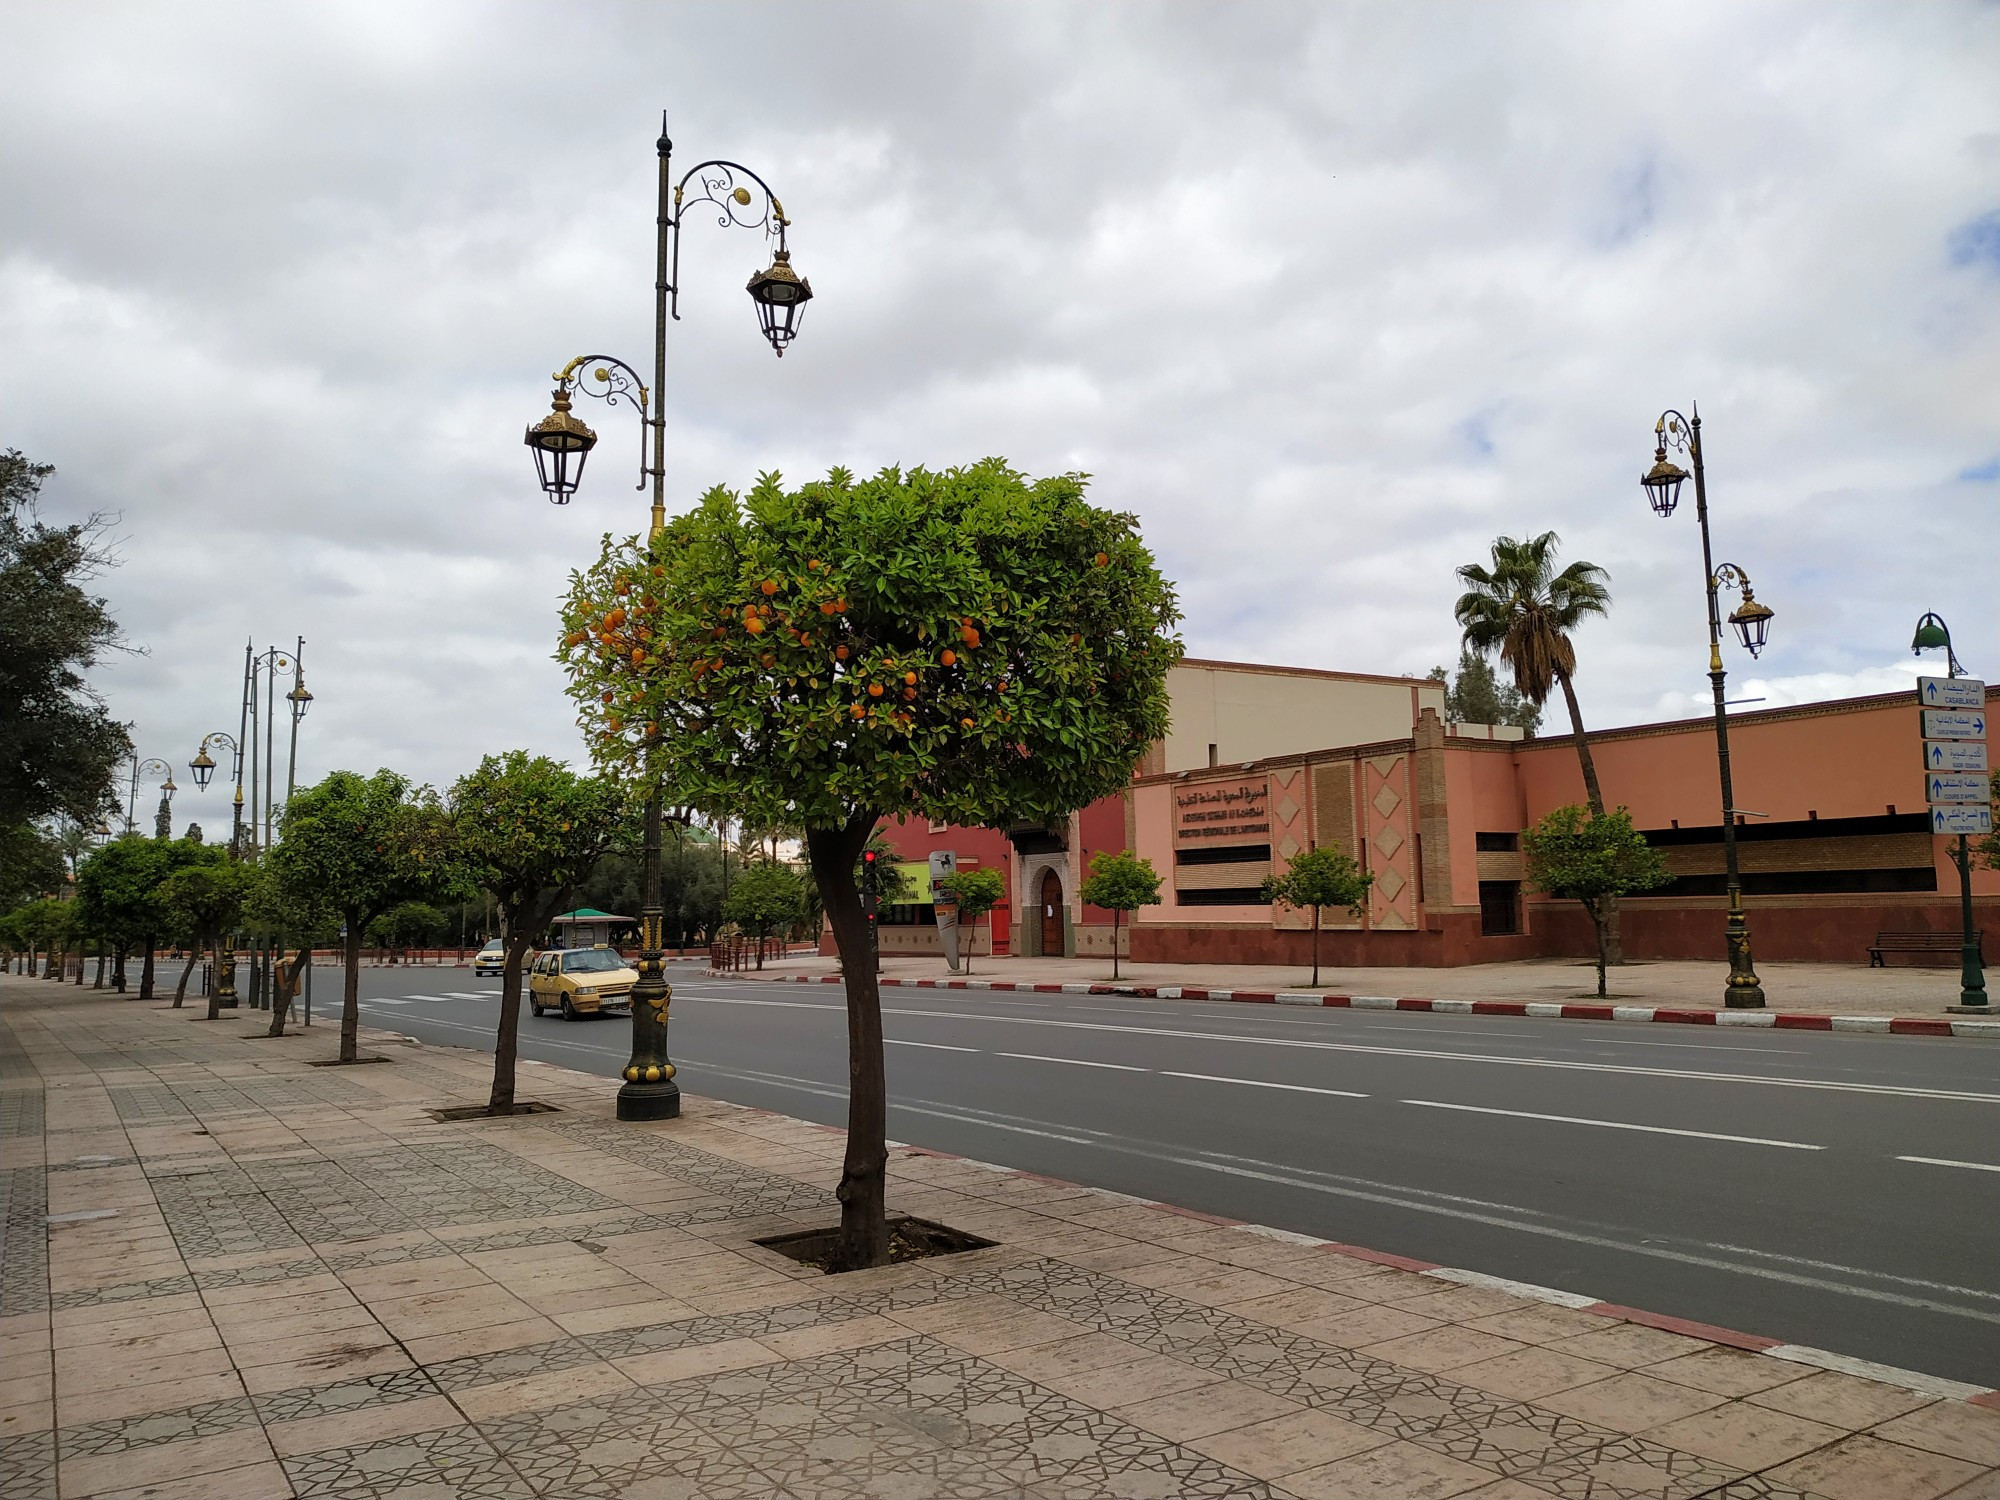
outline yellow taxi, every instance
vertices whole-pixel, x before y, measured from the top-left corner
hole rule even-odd
[[[537,1018],[555,1009],[567,1020],[573,1021],[587,1015],[630,1010],[630,993],[639,976],[614,949],[602,945],[591,948],[543,951],[536,957],[527,977],[531,1011]]]

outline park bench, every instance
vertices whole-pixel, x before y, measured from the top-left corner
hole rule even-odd
[[[1961,954],[1963,939],[1961,933],[1937,931],[1879,931],[1869,949],[1870,967],[1886,967],[1885,955],[1894,953],[1936,956],[1939,962],[1946,965],[1956,962]]]

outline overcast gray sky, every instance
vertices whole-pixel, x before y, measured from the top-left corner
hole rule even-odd
[[[1701,403],[1719,557],[1745,566],[1778,616],[1762,663],[1732,655],[1732,691],[1779,704],[1904,683],[1915,616],[1942,611],[1969,666],[2000,677],[2000,7],[1992,4],[858,4],[6,4],[8,84],[0,99],[0,441],[57,466],[48,512],[118,511],[125,563],[105,587],[142,655],[100,675],[144,753],[184,763],[203,731],[235,728],[242,642],[309,644],[301,775],[389,764],[443,784],[494,748],[579,749],[551,656],[555,598],[606,529],[639,529],[634,422],[586,412],[605,437],[574,506],[544,501],[519,433],[546,409],[550,370],[586,349],[650,359],[654,136],[667,108],[681,164],[724,155],[763,172],[792,213],[794,259],[818,293],[792,354],[773,360],[741,287],[764,249],[754,234],[690,225],[666,397],[670,502],[756,475],[1006,457],[1026,471],[1089,470],[1098,502],[1134,511],[1183,599],[1194,654],[1411,674],[1456,657],[1453,572],[1497,535],[1550,530],[1611,573],[1614,613],[1580,633],[1579,696],[1595,726],[1685,713],[1706,699],[1700,555],[1692,508],[1658,521],[1637,487],[1661,408]],[[179,810],[226,818],[215,791]]]

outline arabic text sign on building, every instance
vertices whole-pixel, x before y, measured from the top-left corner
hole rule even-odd
[[[1984,707],[1986,684],[1980,680],[1964,677],[1949,678],[1919,677],[1917,681],[1918,696],[1921,707],[1945,709],[1980,709]]]
[[[1986,715],[1983,710],[1966,711],[1925,709],[1923,713],[1923,737],[1927,740],[1983,740],[1986,736]]]
[[[1933,804],[1930,808],[1932,831],[1934,835],[1986,835],[1993,831],[1991,806],[1959,804]]]

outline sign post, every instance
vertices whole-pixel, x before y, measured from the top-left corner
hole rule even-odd
[[[1961,993],[1952,1011],[1985,1014],[1988,1004],[1978,930],[1973,923],[1969,837],[1992,833],[1991,785],[1988,779],[1986,683],[1955,674],[1944,677],[1919,677],[1917,687],[1927,802],[1933,836],[1956,836],[1962,910]]]
[[[936,923],[943,951],[951,974],[960,973],[960,933],[957,895],[939,885],[941,881],[957,872],[955,851],[945,850],[931,852],[928,858],[929,873],[933,889],[933,901]]]

